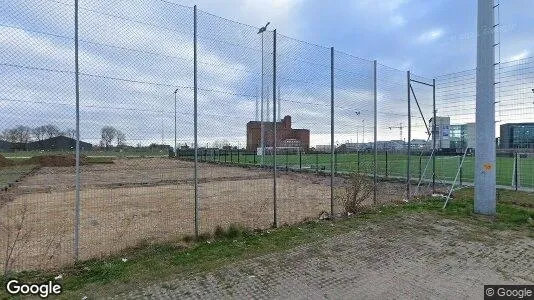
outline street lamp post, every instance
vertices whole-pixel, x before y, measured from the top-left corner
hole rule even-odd
[[[261,113],[260,122],[260,131],[261,131],[260,135],[261,157],[261,164],[263,167],[264,161],[265,148],[264,135],[264,115],[263,110],[264,106],[263,102],[264,98],[264,65],[263,50],[264,42],[263,33],[267,30],[267,26],[271,23],[267,21],[267,24],[259,29],[258,34],[261,34],[261,102],[260,115]]]
[[[362,120],[363,125],[362,134],[362,144],[365,144],[365,119]]]
[[[360,147],[359,142],[359,130],[357,125],[356,124],[356,128],[357,142],[358,148]],[[358,116],[362,113],[359,111],[357,111],[355,112],[356,116]]]

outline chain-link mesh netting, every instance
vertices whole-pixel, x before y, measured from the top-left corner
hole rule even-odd
[[[334,183],[336,204],[340,205],[339,212],[346,210],[352,213],[356,212],[355,206],[371,205],[374,201],[374,183],[373,179],[374,171],[374,69],[374,62],[358,58],[335,50],[334,55],[334,117],[335,167],[334,171],[339,176]]]
[[[408,128],[408,107],[407,102],[408,84],[407,73],[384,65],[378,64],[377,69],[377,124],[378,128],[377,145],[378,156],[376,169],[380,177],[380,181],[385,188],[377,190],[377,198],[381,201],[387,202],[392,201],[401,201],[407,198],[406,184],[405,183],[406,176]]]
[[[176,145],[191,145],[192,121],[192,70],[193,12],[190,8],[163,2],[136,1],[128,6],[118,2],[81,1],[79,13],[80,31],[79,57],[80,71],[80,140],[94,146],[81,148],[82,157],[105,161],[108,156],[115,157],[111,164],[83,164],[80,173],[81,186],[80,209],[80,259],[111,253],[146,242],[171,240],[183,234],[193,234],[193,206],[192,187],[193,164],[186,162],[168,161],[170,145],[174,148],[175,113],[176,117]]]
[[[436,80],[436,118],[435,122],[436,130],[436,150],[435,154],[436,166],[435,174],[436,184],[450,187],[458,173],[458,185],[474,181],[474,157],[469,152],[460,169],[461,160],[466,149],[475,148],[474,132],[476,92],[476,70],[469,70],[458,73],[440,76]]]
[[[255,150],[247,144],[247,130],[255,125],[256,105],[261,88],[262,60],[263,54],[264,97],[268,97],[269,86],[272,90],[273,33],[268,31],[258,35],[258,28],[229,21],[201,11],[198,14],[198,59],[199,63],[198,78],[199,91],[198,96],[198,146],[203,156],[202,161],[199,165],[199,175],[200,227],[202,232],[213,232],[216,226],[228,227],[232,223],[253,228],[268,228],[273,222],[273,185],[271,172],[254,166]],[[214,164],[214,152],[219,152],[225,151],[225,164]],[[273,126],[266,126],[267,135],[271,134]]]
[[[435,99],[431,80],[338,51],[232,21],[202,11],[164,1],[135,0],[127,5],[119,1],[84,0],[79,2],[79,38],[75,40],[75,4],[66,1],[26,0],[2,2],[0,78],[0,215],[3,271],[52,268],[80,259],[112,254],[143,243],[174,241],[188,235],[211,233],[217,228],[237,224],[251,228],[262,228],[324,217],[333,207],[335,214],[359,210],[360,206],[393,202],[434,192],[447,192],[456,178],[456,187],[473,183],[475,136],[475,70],[440,76],[436,81]],[[496,64],[497,133],[498,138],[497,183],[507,188],[534,189],[533,59]],[[76,92],[79,97],[81,166],[76,170]],[[75,54],[79,62],[79,91],[75,84]],[[76,227],[76,204],[79,199],[79,220]]]
[[[431,121],[433,117],[434,105],[434,83],[432,79],[410,74],[411,84],[410,82],[411,137],[411,143],[410,141],[411,153],[410,165],[411,173],[411,182],[416,186],[412,189],[411,194],[417,196],[428,195],[435,191],[435,183],[433,180],[433,151],[432,153],[433,146],[431,133],[432,129]]]
[[[277,164],[279,168],[279,178],[277,182],[277,198],[280,220],[281,224],[301,221],[306,218],[315,219],[324,211],[330,212],[330,181],[323,175],[330,170],[331,163],[330,147],[330,91],[331,53],[330,49],[294,39],[289,37],[277,34],[277,98],[277,121],[281,122],[277,129],[278,151]],[[292,171],[301,171],[300,174]]]
[[[49,268],[72,261],[73,257],[74,203],[74,145],[72,138],[75,127],[74,76],[73,28],[74,10],[72,6],[58,2],[42,1],[19,1],[7,3],[2,1],[2,12],[0,46],[1,59],[0,64],[0,124],[2,155],[9,158],[0,157],[0,238],[2,270]],[[54,193],[58,189],[56,180],[58,168],[68,180],[63,188],[64,193]],[[44,153],[51,154],[62,153],[64,157],[50,157],[43,159],[34,156]]]
[[[534,188],[534,178],[531,174],[534,169],[534,130],[534,58],[527,58],[497,65],[496,74],[496,99],[497,103],[496,110],[496,121],[498,141],[497,176],[497,182],[502,185],[530,189]]]

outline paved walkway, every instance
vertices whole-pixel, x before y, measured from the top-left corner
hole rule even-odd
[[[534,284],[534,240],[521,233],[504,231],[496,232],[455,221],[431,218],[427,216],[417,215],[390,220],[380,224],[366,225],[354,232],[341,235],[319,242],[298,247],[288,252],[271,254],[233,264],[209,273],[186,279],[182,278],[158,284],[117,296],[116,299],[310,299],[389,299],[393,298],[410,299],[483,299],[483,284]]]

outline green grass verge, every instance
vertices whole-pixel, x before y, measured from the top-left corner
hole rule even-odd
[[[455,199],[450,202],[446,209],[442,209],[443,201],[434,199],[401,205],[388,205],[369,209],[354,217],[333,221],[312,221],[294,226],[286,226],[273,230],[257,232],[245,230],[236,226],[226,229],[219,228],[213,233],[203,234],[200,241],[194,241],[190,236],[176,243],[153,245],[145,244],[104,259],[95,259],[77,263],[60,269],[46,272],[23,272],[14,274],[9,278],[16,278],[24,282],[43,282],[51,279],[59,274],[63,274],[62,286],[65,292],[61,297],[67,299],[85,296],[96,297],[105,291],[122,292],[140,285],[159,282],[167,278],[205,272],[235,261],[259,256],[268,253],[284,251],[306,243],[315,242],[339,234],[349,232],[368,222],[379,222],[383,220],[413,214],[432,214],[437,217],[454,219],[497,230],[513,230],[522,231],[534,238],[534,210],[531,206],[534,202],[534,195],[521,192],[499,191],[500,202],[497,207],[498,215],[492,218],[473,215],[473,192],[470,188],[456,192]],[[8,296],[0,292],[0,298]],[[4,283],[7,278],[0,278]],[[122,258],[129,259],[123,263]]]
[[[38,166],[32,165],[16,165],[12,166],[0,168],[0,190],[7,188],[11,184],[16,182],[22,177],[34,170]]]

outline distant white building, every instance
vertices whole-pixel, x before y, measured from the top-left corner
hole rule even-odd
[[[315,147],[315,151],[318,152],[330,152],[331,150],[331,146],[329,145],[316,145]]]
[[[426,140],[420,139],[412,139],[411,144],[411,149],[414,150],[423,150],[428,148],[428,144]]]
[[[451,147],[450,142],[450,117],[436,117],[436,121],[432,118],[430,119],[429,126],[432,130],[435,121],[436,127],[436,132],[432,134],[432,141],[436,140],[436,149],[447,149]]]

